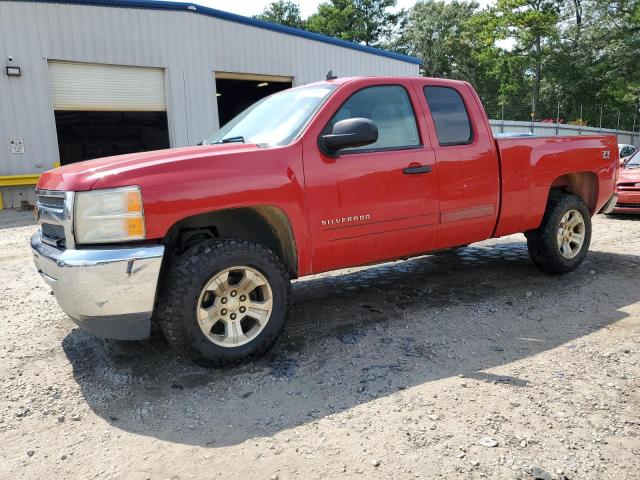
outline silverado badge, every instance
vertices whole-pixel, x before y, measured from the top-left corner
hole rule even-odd
[[[327,226],[336,225],[344,223],[349,223],[359,221],[365,221],[371,218],[371,214],[365,214],[361,215],[358,215],[345,217],[322,220],[321,223],[322,226]]]

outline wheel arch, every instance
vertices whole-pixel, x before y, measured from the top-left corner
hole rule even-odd
[[[598,197],[598,178],[596,174],[590,171],[567,173],[556,178],[551,184],[549,194],[554,190],[564,191],[575,195],[579,197],[584,201],[593,216],[596,212],[596,208]]]
[[[165,243],[169,252],[175,254],[179,254],[201,241],[213,238],[238,238],[258,243],[270,249],[278,256],[285,266],[291,278],[298,278],[298,259],[296,243],[290,220],[284,211],[278,207],[269,205],[256,205],[252,206],[232,208],[206,212],[183,218],[170,227],[165,237]]]

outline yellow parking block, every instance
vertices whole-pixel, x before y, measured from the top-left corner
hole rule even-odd
[[[36,185],[39,178],[40,174],[23,174],[19,175],[0,176],[0,188],[4,187]],[[4,209],[2,195],[0,189],[0,209]]]

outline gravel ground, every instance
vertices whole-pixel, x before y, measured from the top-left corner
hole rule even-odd
[[[0,210],[0,377],[0,441],[3,451],[0,474],[1,479],[227,479],[358,478],[625,479],[640,478],[640,217],[595,218],[592,250],[579,270],[562,277],[546,277],[529,262],[522,234],[488,241],[453,252],[308,278],[294,283],[295,306],[283,337],[267,355],[255,363],[223,371],[206,370],[177,359],[163,342],[106,342],[80,331],[61,311],[33,266],[27,239],[35,229],[31,213]]]

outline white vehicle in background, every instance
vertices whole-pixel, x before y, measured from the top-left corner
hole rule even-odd
[[[629,157],[635,153],[637,149],[636,147],[630,144],[618,144],[619,151],[619,155],[621,160],[620,164],[623,165]]]

